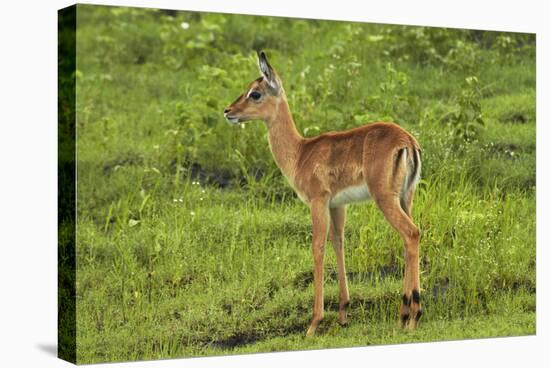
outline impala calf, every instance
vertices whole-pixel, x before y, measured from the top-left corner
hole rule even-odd
[[[422,313],[420,305],[419,258],[419,230],[412,220],[411,213],[415,189],[420,177],[421,163],[421,150],[415,138],[401,127],[393,123],[372,123],[346,131],[325,133],[313,138],[303,138],[296,129],[281,80],[268,62],[265,54],[261,51],[258,55],[261,77],[251,82],[245,92],[224,110],[224,116],[231,123],[235,124],[251,120],[261,120],[266,123],[270,148],[276,163],[297,194],[310,208],[313,228],[312,251],[314,262],[314,292],[313,317],[306,335],[312,336],[324,316],[323,277],[324,247],[329,232],[336,255],[339,289],[339,323],[347,323],[347,309],[349,298],[344,255],[344,230],[347,204],[372,199],[378,206],[389,223],[402,237],[405,247],[405,266],[403,296],[400,311],[402,325],[414,328]]]

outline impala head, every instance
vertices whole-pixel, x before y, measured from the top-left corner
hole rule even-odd
[[[259,66],[262,76],[250,83],[245,92],[241,95],[229,106],[224,111],[224,116],[229,122],[234,124],[251,120],[267,120],[274,114],[279,103],[284,97],[284,91],[281,82],[273,68],[269,64],[264,52],[258,52],[258,58]]]

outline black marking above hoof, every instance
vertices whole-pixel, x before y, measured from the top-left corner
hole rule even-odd
[[[423,313],[423,310],[421,309],[419,309],[416,314],[415,319],[416,322],[418,322],[421,317]]]
[[[412,292],[412,301],[417,304],[421,303],[420,302],[420,295],[418,290],[414,289]]]
[[[401,319],[402,327],[405,327],[410,317],[410,316],[408,313],[406,314],[401,315]]]
[[[408,307],[410,307],[411,303],[411,299],[406,296],[406,294],[403,294],[402,300],[403,304],[404,305]]]

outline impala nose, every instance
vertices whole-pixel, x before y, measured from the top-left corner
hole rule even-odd
[[[225,110],[224,108],[224,115],[228,114],[231,110],[230,108],[226,108]]]

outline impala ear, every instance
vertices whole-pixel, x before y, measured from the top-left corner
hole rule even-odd
[[[258,56],[259,68],[262,75],[265,79],[275,94],[279,94],[278,93],[280,89],[280,84],[277,77],[276,73],[273,69],[268,62],[265,54],[263,51],[259,51]]]

